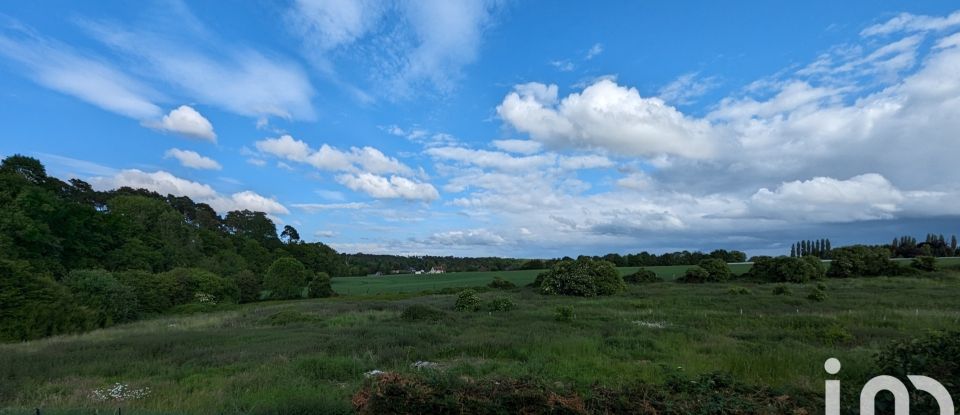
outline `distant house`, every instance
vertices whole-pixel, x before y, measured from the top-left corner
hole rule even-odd
[[[422,270],[415,270],[412,272],[416,275],[420,275],[424,273],[424,271]]]
[[[441,265],[439,266],[435,266],[430,269],[427,273],[430,274],[440,274],[445,273],[445,268]]]

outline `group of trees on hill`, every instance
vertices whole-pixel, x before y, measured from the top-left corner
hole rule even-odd
[[[295,229],[287,226],[279,237],[274,223],[262,212],[232,211],[221,217],[207,204],[194,202],[188,197],[164,196],[141,189],[122,188],[105,192],[95,191],[90,184],[75,178],[65,182],[47,175],[44,167],[37,159],[16,155],[0,162],[0,339],[23,339],[114,324],[146,314],[164,312],[178,306],[200,303],[254,301],[264,298],[291,298],[306,293],[330,296],[329,275],[342,275],[348,271],[341,257],[326,244],[301,242]]]
[[[898,238],[894,238],[889,247],[894,257],[907,258],[922,256],[947,257],[960,256],[960,249],[958,249],[958,241],[955,235],[948,240],[943,235],[927,234],[924,242],[918,243],[917,239],[911,236],[902,236]]]

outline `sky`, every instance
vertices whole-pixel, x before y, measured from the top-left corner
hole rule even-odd
[[[325,242],[341,252],[542,258],[616,252],[735,249],[754,254],[786,254],[795,240],[830,238],[833,244],[882,243],[902,234],[960,233],[960,8],[955,1],[900,1],[582,2],[463,0],[311,0],[231,2],[129,1],[75,1],[0,2],[0,156],[23,154],[40,159],[54,176],[83,179],[102,191],[125,185],[193,198],[222,212],[240,209],[264,211],[278,224],[295,226],[304,240]]]

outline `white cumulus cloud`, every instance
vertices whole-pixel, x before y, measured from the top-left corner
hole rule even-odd
[[[352,190],[363,192],[375,198],[388,199],[402,198],[408,200],[419,200],[429,202],[438,198],[439,194],[435,187],[429,184],[394,175],[389,178],[364,172],[356,174],[343,174],[336,177],[337,181]]]
[[[606,78],[589,86],[579,93],[572,93],[554,105],[557,89],[555,85],[525,84],[508,94],[497,108],[499,116],[517,130],[529,134],[532,139],[554,148],[600,149],[624,155],[639,156],[652,156],[670,154],[693,158],[706,158],[713,155],[717,147],[708,122],[688,117],[659,98],[643,98],[635,88],[623,87]]]
[[[136,188],[149,190],[164,195],[186,196],[197,202],[207,203],[221,214],[229,211],[246,209],[273,214],[289,214],[288,209],[274,199],[262,196],[252,191],[245,191],[227,195],[220,194],[209,185],[184,179],[165,171],[147,172],[136,169],[127,169],[119,172],[112,176],[100,176],[92,178],[90,182],[97,190],[109,190],[124,187]]]
[[[193,108],[187,105],[184,105],[172,110],[158,121],[150,121],[144,122],[145,126],[159,130],[165,131],[189,137],[215,142],[217,137],[212,124],[202,115]]]
[[[185,167],[196,169],[209,170],[221,170],[222,166],[216,161],[210,158],[201,155],[197,152],[172,148],[165,153],[165,158],[175,158]]]

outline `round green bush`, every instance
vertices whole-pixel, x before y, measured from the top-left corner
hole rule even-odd
[[[710,282],[724,282],[730,280],[733,274],[728,265],[723,260],[714,258],[701,260],[698,266],[706,270],[709,275],[708,280]]]
[[[589,258],[581,258],[576,260],[559,261],[551,270],[541,274],[540,293],[550,295],[562,295],[590,297],[615,294],[625,289],[625,283],[612,263],[605,261],[595,261]]]
[[[811,290],[810,294],[807,297],[809,300],[819,302],[825,301],[827,297],[826,293],[822,290],[818,289],[814,288],[816,289]]]
[[[516,288],[516,285],[512,282],[504,279],[498,276],[493,279],[487,286],[494,289],[511,289]]]
[[[560,306],[555,308],[554,317],[556,321],[563,322],[572,322],[575,316],[573,307],[569,306]]]
[[[776,258],[766,257],[756,257],[753,265],[747,275],[752,279],[768,282],[779,282],[802,283],[823,278],[824,272],[823,266],[820,260],[814,257],[805,257],[801,258],[781,256]]]
[[[275,260],[268,270],[263,282],[264,288],[271,291],[271,297],[277,299],[290,299],[302,297],[303,288],[307,285],[309,273],[304,265],[300,262],[293,258],[284,257]]]
[[[501,297],[491,300],[488,304],[488,310],[494,312],[503,312],[510,311],[516,308],[516,306],[514,302],[508,298]]]
[[[930,272],[938,270],[937,262],[936,258],[932,256],[919,256],[914,258],[911,262],[911,267],[918,270],[923,271]]]
[[[308,290],[308,298],[324,298],[336,295],[331,286],[331,277],[325,272],[318,272],[307,286]]]
[[[699,266],[695,266],[686,270],[683,276],[682,276],[676,280],[679,283],[704,283],[710,281],[710,275],[708,271]]]
[[[481,299],[475,290],[469,289],[462,291],[459,293],[454,307],[456,311],[478,311],[481,307]]]
[[[623,278],[626,283],[633,284],[652,283],[657,282],[661,282],[664,280],[662,278],[658,277],[656,273],[650,270],[642,268],[637,271],[624,277]]]
[[[858,276],[863,277],[887,275],[897,275],[899,271],[899,266],[890,260],[890,251],[884,247],[870,247],[858,245],[854,246],[832,249],[831,256],[833,260],[826,276],[833,278],[846,278]]]

